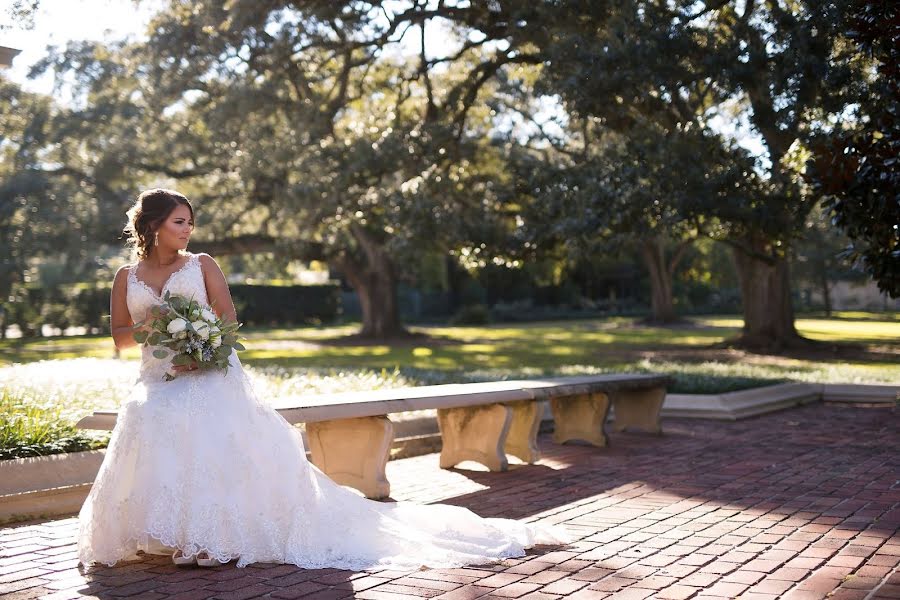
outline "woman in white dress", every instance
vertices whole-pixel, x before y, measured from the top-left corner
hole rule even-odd
[[[81,511],[78,544],[80,562],[112,564],[144,552],[168,548],[177,564],[215,565],[236,559],[238,567],[257,562],[289,563],[308,568],[330,567],[344,569],[453,567],[519,556],[531,545],[566,543],[558,529],[493,518],[482,518],[460,506],[373,502],[339,486],[308,461],[299,432],[257,399],[235,353],[231,354],[228,374],[180,366],[175,380],[164,381],[164,372],[174,370],[167,359],[155,359],[148,348],[143,348],[139,380],[119,412],[107,453],[90,494]],[[211,256],[185,252],[193,229],[193,207],[182,194],[157,188],[142,193],[128,215],[126,230],[138,260],[116,273],[111,298],[111,331],[118,349],[135,345],[134,328],[166,292],[192,297],[211,306],[223,319],[237,320],[225,277]]]

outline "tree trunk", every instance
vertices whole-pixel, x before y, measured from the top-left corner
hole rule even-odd
[[[669,262],[665,256],[665,239],[661,236],[648,236],[640,241],[642,257],[649,271],[651,290],[651,316],[650,321],[656,323],[672,323],[679,319],[674,307],[673,288],[674,271],[692,240],[685,240],[680,243]]]
[[[740,344],[749,347],[776,351],[795,345],[802,340],[795,328],[790,286],[789,267],[786,257],[771,252],[770,243],[760,235],[742,240],[746,244],[733,247],[733,254],[741,288],[744,325]]]
[[[826,317],[831,317],[832,313],[829,284],[827,274],[827,270],[825,261],[823,258],[820,263],[820,279],[822,287],[823,299],[825,314]]]
[[[345,253],[335,259],[336,266],[343,272],[350,284],[358,294],[362,312],[362,327],[359,336],[380,340],[409,334],[400,321],[398,308],[395,271],[393,263],[384,248],[367,232],[360,226],[351,227],[351,233],[362,249],[365,261],[354,258]]]

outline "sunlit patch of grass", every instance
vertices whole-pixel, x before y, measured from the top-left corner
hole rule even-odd
[[[693,319],[693,325],[668,328],[643,326],[628,318],[595,319],[578,321],[556,321],[510,325],[498,324],[476,327],[412,327],[413,332],[428,335],[421,342],[371,345],[345,337],[357,331],[356,325],[286,329],[247,329],[247,351],[241,355],[244,362],[255,367],[277,366],[294,369],[412,369],[463,372],[495,370],[495,378],[525,368],[549,373],[577,366],[607,369],[622,369],[642,358],[666,351],[701,350],[737,334],[742,323],[737,317],[702,317]],[[91,357],[95,360],[108,359],[112,354],[112,343],[106,336],[0,341],[0,365],[14,362],[29,363],[37,360]],[[865,320],[866,314],[853,313],[854,320],[807,318],[796,321],[801,333],[825,341],[849,341],[892,346],[900,337],[900,322]],[[757,365],[767,364],[771,371],[757,375],[763,379],[795,378],[806,372],[809,378],[833,381],[829,373],[842,364],[753,355],[746,358]],[[837,370],[846,381],[892,382],[900,379],[897,362],[869,363],[859,361]],[[135,347],[122,354],[124,358],[136,358],[139,353]],[[688,356],[683,363],[666,363],[691,365]],[[103,395],[92,395],[101,402]]]
[[[248,351],[244,356],[249,361],[290,361],[296,364],[304,358],[308,366],[371,366],[380,368],[406,364],[423,368],[479,368],[484,366],[484,357],[489,356],[500,365],[512,364],[550,367],[597,362],[599,353],[618,349],[643,350],[706,347],[737,335],[742,324],[737,317],[703,317],[694,319],[694,325],[669,328],[640,326],[631,319],[620,318],[532,323],[511,325],[495,324],[478,327],[411,327],[412,331],[439,340],[436,344],[418,344],[418,351],[402,345],[370,345],[345,339],[357,330],[355,325],[285,329],[251,329],[246,331]],[[44,359],[85,357],[108,358],[113,353],[111,341],[105,337],[80,337],[0,342],[0,363],[27,362]],[[832,342],[849,341],[860,343],[891,344],[900,338],[900,322],[863,320],[857,313],[858,320],[834,319],[798,319],[797,326],[801,333],[815,339]],[[139,355],[135,348],[122,354],[128,359]]]
[[[876,313],[861,311],[833,311],[829,319],[836,319],[864,320],[871,321],[895,321],[900,320],[900,312],[886,312]]]
[[[92,358],[105,359],[113,357],[115,352],[112,340],[107,336],[78,336],[70,337],[0,340],[0,365],[16,363],[26,363],[47,360],[70,358]],[[120,354],[124,358],[137,358],[141,355],[139,348],[135,347],[126,350]]]
[[[841,315],[857,315],[853,317],[831,318],[797,318],[794,324],[801,335],[816,340],[834,342],[880,343],[883,342],[900,343],[900,319],[882,318],[884,319],[864,318],[867,316],[872,317],[872,313],[841,313]],[[707,326],[733,330],[736,335],[743,326],[742,319],[735,317],[708,317],[697,319],[697,322]]]
[[[837,320],[831,319],[798,319],[796,325],[799,332],[804,336],[821,341],[842,342],[879,343],[877,342],[900,343],[900,321]]]

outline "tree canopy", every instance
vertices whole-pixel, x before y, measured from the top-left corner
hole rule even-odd
[[[831,135],[822,134],[813,145],[813,154],[810,160],[808,178],[816,191],[827,199],[826,205],[834,223],[849,236],[851,242],[844,254],[858,264],[877,282],[880,289],[894,298],[900,297],[900,157],[900,48],[896,42],[900,33],[900,12],[893,3],[862,1],[853,2],[848,8],[848,36],[876,66],[876,77],[858,82],[863,91],[859,96],[859,108],[856,118],[841,123]]]
[[[872,59],[847,39],[851,2],[601,2],[584,0],[460,2],[444,1],[370,2],[174,0],[152,20],[147,41],[114,44],[78,43],[49,55],[34,71],[52,70],[75,87],[72,106],[52,110],[29,98],[34,124],[48,123],[38,143],[6,148],[37,191],[43,181],[72,186],[98,205],[103,240],[116,236],[111,218],[147,182],[175,185],[198,202],[202,242],[222,252],[273,249],[292,256],[327,260],[342,272],[361,296],[364,334],[383,337],[401,333],[395,290],[399,275],[425,252],[476,249],[499,256],[536,256],[541,252],[593,252],[625,243],[639,249],[652,279],[654,315],[672,319],[671,279],[686,248],[697,236],[708,235],[732,247],[742,286],[746,343],[778,348],[797,341],[789,283],[791,249],[824,188],[806,185],[800,175],[810,146],[830,133],[870,89]],[[721,132],[715,123],[743,118],[766,150],[756,158]],[[439,30],[448,42],[443,55],[429,50],[428,36]],[[838,223],[853,222],[847,202],[834,201]],[[9,188],[8,197],[21,203],[22,188]],[[868,196],[882,192],[870,184]]]

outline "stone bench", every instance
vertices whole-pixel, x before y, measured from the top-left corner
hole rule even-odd
[[[549,401],[554,419],[554,440],[558,443],[581,441],[600,446],[608,445],[604,427],[612,405],[615,417],[612,427],[618,431],[633,427],[660,434],[660,412],[670,378],[665,375],[604,375],[426,386],[280,398],[269,404],[291,424],[305,423],[313,463],[338,483],[356,488],[370,498],[389,497],[391,487],[384,472],[393,439],[393,424],[387,416],[392,413],[436,409],[442,441],[440,468],[450,468],[464,461],[475,461],[495,471],[508,469],[507,453],[527,463],[535,463],[540,457],[536,439],[543,411],[542,401]],[[111,430],[115,424],[117,410],[102,410],[82,419],[77,426],[84,429]]]

